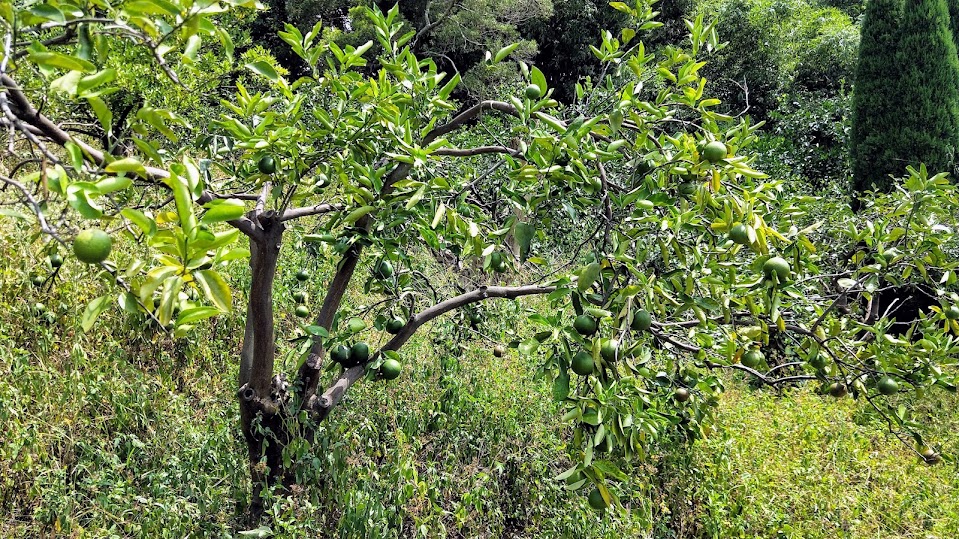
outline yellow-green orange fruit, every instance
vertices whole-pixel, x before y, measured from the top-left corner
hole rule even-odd
[[[788,280],[790,273],[790,266],[788,262],[781,257],[776,256],[771,258],[764,262],[762,269],[767,278],[771,278],[774,273],[777,275],[780,282]]]
[[[96,228],[92,228],[81,231],[74,240],[73,245],[73,250],[78,260],[85,263],[94,264],[104,261],[110,254],[112,247],[112,238],[104,231]]]
[[[716,163],[726,157],[728,150],[726,146],[722,142],[716,141],[712,141],[705,146],[703,153],[704,158],[711,163]]]
[[[740,245],[745,245],[749,244],[749,239],[748,230],[744,224],[740,223],[735,223],[729,231],[729,236],[732,241]]]

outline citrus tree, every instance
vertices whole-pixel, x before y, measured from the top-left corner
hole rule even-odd
[[[859,222],[826,201],[790,194],[790,187],[753,169],[746,151],[758,126],[713,111],[719,102],[706,94],[701,57],[717,47],[716,30],[701,19],[690,21],[687,47],[647,52],[637,35],[656,26],[649,2],[611,3],[634,22],[615,34],[606,31],[590,50],[605,67],[602,79],[577,85],[575,103],[560,106],[540,69],[519,64],[527,84],[497,100],[458,104],[448,98],[459,82],[409,50],[415,34],[402,32],[396,12],[367,11],[377,39],[345,49],[324,38],[319,24],[305,35],[289,24],[280,37],[312,68],[311,76],[289,81],[265,58],[245,65],[251,76],[213,111],[208,125],[192,127],[171,111],[144,106],[129,118],[129,144],[101,145],[102,138],[75,129],[77,114],[95,119],[106,134],[115,130],[108,98],[132,69],[130,57],[149,63],[174,86],[206,50],[231,53],[231,36],[217,21],[230,8],[258,8],[253,1],[138,0],[119,3],[54,1],[21,9],[0,5],[4,29],[0,105],[6,138],[2,175],[4,202],[23,205],[40,233],[36,242],[58,269],[65,251],[110,281],[114,290],[85,306],[80,325],[90,331],[98,314],[115,306],[143,314],[174,338],[189,338],[196,324],[245,302],[246,317],[237,390],[253,485],[252,515],[262,512],[263,488],[293,483],[321,424],[360,380],[378,383],[402,376],[403,347],[415,333],[443,315],[478,324],[485,302],[543,296],[528,318],[539,330],[509,344],[538,360],[571,431],[572,468],[560,476],[599,510],[618,503],[617,487],[653,441],[669,435],[693,440],[707,430],[725,369],[744,373],[763,386],[817,383],[826,394],[865,397],[905,443],[931,463],[941,458],[893,395],[940,386],[955,390],[957,315],[955,241],[956,192],[943,177],[914,168],[896,191],[869,201]],[[283,250],[310,248],[335,259],[335,271],[312,310],[306,293],[296,293],[296,314],[304,319],[295,371],[275,368],[281,343],[274,326],[284,299],[273,295]],[[894,333],[889,331],[898,311],[889,295],[914,282],[928,301]],[[375,307],[351,308],[344,296],[358,285],[383,298]],[[441,287],[419,270],[426,259],[463,279]],[[227,283],[226,268],[249,263],[249,286]],[[512,47],[488,54],[487,63],[507,62]],[[119,238],[132,247],[121,252],[111,249]],[[314,277],[302,270],[295,278],[310,283]]]

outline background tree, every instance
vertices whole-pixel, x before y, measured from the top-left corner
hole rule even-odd
[[[931,170],[953,173],[959,137],[959,59],[950,29],[949,11],[945,0],[906,0],[903,10],[899,45],[896,49],[896,60],[901,69],[899,81],[900,100],[897,135],[892,142],[898,148],[900,163],[924,163]]]
[[[852,107],[852,126],[850,142],[850,153],[853,177],[853,191],[858,192],[889,185],[889,175],[898,173],[904,164],[898,140],[903,118],[901,111],[903,95],[900,85],[903,69],[898,52],[902,46],[901,33],[902,2],[898,0],[873,0],[868,3],[863,21]]]

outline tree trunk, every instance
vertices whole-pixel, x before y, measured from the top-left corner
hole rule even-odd
[[[242,347],[238,396],[240,403],[241,428],[247,444],[252,490],[248,517],[254,524],[263,514],[263,488],[277,484],[282,474],[282,452],[287,442],[278,403],[285,389],[282,379],[273,379],[273,366],[275,354],[273,305],[273,287],[284,226],[275,213],[271,211],[259,215],[258,222],[264,234],[250,241],[251,282],[244,340]]]

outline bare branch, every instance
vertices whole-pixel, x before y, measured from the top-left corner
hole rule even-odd
[[[427,145],[437,139],[445,135],[458,129],[471,120],[475,119],[485,110],[494,110],[515,116],[518,116],[518,112],[513,105],[499,101],[481,101],[461,113],[445,124],[435,127],[423,140],[423,145]]]
[[[282,214],[281,221],[286,221],[308,216],[321,215],[335,211],[343,210],[343,206],[338,204],[327,204],[325,203],[312,206],[288,209]]]
[[[514,157],[521,157],[522,155],[519,151],[503,146],[482,146],[479,147],[463,149],[451,148],[444,148],[434,151],[432,155],[459,157],[465,157],[488,154],[495,154],[497,153],[510,155]]]
[[[422,325],[454,309],[493,298],[515,299],[523,296],[547,294],[555,290],[553,286],[528,285],[516,287],[484,286],[477,289],[446,300],[414,315],[408,320],[404,328],[371,357],[371,362],[386,350],[398,351]],[[322,418],[326,417],[331,409],[341,400],[347,389],[360,379],[365,371],[365,364],[347,369],[321,397],[311,399],[310,407]]]

